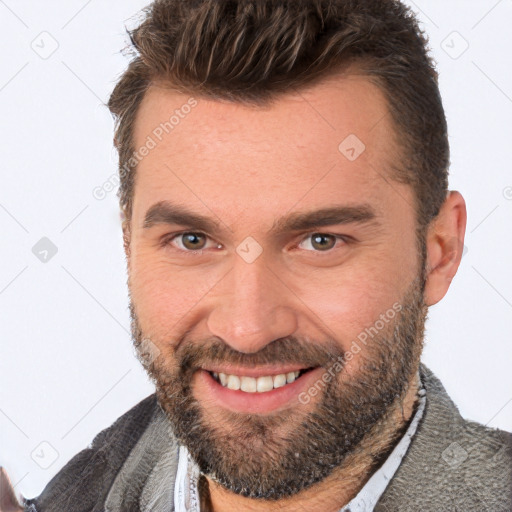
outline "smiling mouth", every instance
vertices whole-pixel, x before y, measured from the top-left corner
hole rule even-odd
[[[315,368],[308,368],[304,369],[275,375],[269,375],[257,377],[242,376],[234,375],[218,372],[208,371],[215,381],[225,388],[235,391],[241,391],[249,393],[264,393],[279,388],[284,387],[294,382],[302,377],[306,373],[307,373]]]

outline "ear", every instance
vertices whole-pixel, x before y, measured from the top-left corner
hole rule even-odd
[[[432,220],[426,235],[427,259],[427,272],[424,299],[427,306],[434,305],[444,297],[458,268],[463,255],[464,247],[464,240],[467,218],[466,205],[463,197],[458,191],[449,191],[445,200],[436,218]]]
[[[123,211],[121,211],[122,226],[123,238],[123,242],[124,250],[128,264],[129,264],[131,251],[130,248],[131,235],[130,220],[126,218],[126,217]]]

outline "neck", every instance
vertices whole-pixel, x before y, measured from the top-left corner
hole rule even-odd
[[[368,433],[355,451],[347,456],[342,465],[324,480],[290,498],[277,501],[258,500],[244,497],[231,492],[207,477],[201,485],[202,491],[208,496],[202,502],[201,511],[212,512],[221,512],[243,510],[249,512],[268,512],[272,511],[289,512],[299,510],[307,510],[311,512],[337,512],[352,500],[387,457],[404,433],[412,417],[417,402],[418,376],[416,373],[411,381],[407,392],[403,400],[395,402],[386,418]]]

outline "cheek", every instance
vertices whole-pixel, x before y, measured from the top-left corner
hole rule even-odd
[[[380,263],[353,266],[323,274],[316,273],[315,278],[304,285],[302,290],[297,290],[304,302],[314,314],[313,321],[319,323],[319,328],[328,335],[336,335],[339,343],[344,351],[350,350],[353,341],[357,339],[367,328],[377,325],[377,330],[383,330],[381,315],[389,319],[395,316],[393,305],[400,301],[401,282],[395,270],[384,266],[384,262],[390,260],[384,260]],[[385,323],[384,329],[389,329],[390,321]],[[361,354],[365,353],[365,345],[361,345]]]
[[[148,334],[155,336],[183,331],[201,308],[201,301],[222,277],[221,273],[211,270],[187,268],[179,268],[172,264],[163,256],[142,250],[133,254],[130,270],[130,288],[132,299],[136,307],[142,330]]]

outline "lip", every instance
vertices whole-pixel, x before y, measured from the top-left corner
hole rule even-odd
[[[201,369],[210,372],[223,373],[227,375],[246,376],[256,378],[263,376],[274,376],[291,372],[303,370],[307,369],[307,367],[298,365],[276,366],[277,365],[254,368],[243,368],[229,365],[219,366],[212,365]]]
[[[291,383],[267,392],[259,393],[250,393],[239,390],[231,390],[218,383],[208,371],[203,369],[198,370],[195,393],[203,401],[209,404],[217,405],[233,412],[263,414],[275,412],[296,405],[303,405],[299,400],[299,395],[309,389],[314,383],[320,379],[324,371],[323,367],[317,367],[307,372]]]

